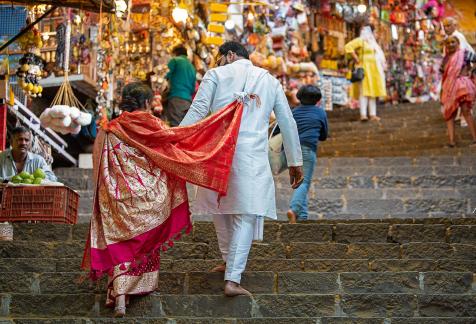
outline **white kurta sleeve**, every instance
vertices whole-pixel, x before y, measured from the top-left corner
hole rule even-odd
[[[302,155],[298,132],[296,123],[294,119],[286,97],[281,85],[278,83],[274,108],[274,112],[283,138],[283,142],[288,166],[303,166]]]
[[[205,75],[201,83],[194,99],[186,115],[182,121],[179,126],[187,126],[195,123],[203,119],[208,115],[212,101],[214,97],[217,86],[217,79],[213,71],[208,71]]]

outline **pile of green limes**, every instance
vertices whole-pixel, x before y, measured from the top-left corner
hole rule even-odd
[[[35,170],[33,174],[27,173],[29,172],[23,171],[13,177],[12,176],[11,182],[17,184],[31,184],[40,185],[45,177],[45,175],[44,171],[40,168],[39,168]]]

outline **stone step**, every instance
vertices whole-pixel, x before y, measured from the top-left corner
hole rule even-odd
[[[127,317],[131,318],[144,316],[159,317],[236,318],[267,317],[332,317],[336,315],[348,317],[361,317],[365,318],[382,317],[388,318],[397,317],[476,317],[476,294],[412,294],[400,293],[384,294],[380,293],[362,294],[288,294],[284,295],[270,294],[255,294],[251,297],[242,296],[233,298],[227,298],[220,295],[163,295],[154,293],[140,298],[133,298],[127,312]],[[104,296],[90,293],[82,294],[50,294],[46,295],[24,294],[1,294],[3,316],[7,318],[26,317],[67,317],[81,316],[86,317],[111,316],[112,311],[104,306]]]
[[[321,176],[315,175],[312,180],[312,185],[317,189],[340,189],[369,188],[373,188],[377,189],[382,188],[433,188],[456,187],[460,188],[467,187],[472,187],[476,186],[476,174],[470,175],[429,175],[412,176],[402,175],[377,175],[373,176],[369,175],[357,176]],[[285,188],[289,188],[289,180],[288,175],[283,172],[279,177],[275,178],[275,184],[278,189]]]
[[[424,272],[433,271],[456,272],[476,272],[476,259],[450,259],[446,258],[436,259],[377,259],[365,259],[252,259],[248,260],[246,271],[271,271],[275,272],[284,271],[327,272],[386,272],[390,271],[397,272],[415,271]],[[60,272],[79,272],[82,258],[1,258],[0,263],[0,273],[6,272],[27,273]],[[161,271],[178,272],[208,271],[217,265],[222,263],[222,259],[169,259],[163,258],[161,262]]]
[[[401,217],[408,217],[408,215],[421,214],[434,217],[435,216],[443,216],[449,214],[470,214],[476,204],[475,200],[454,198],[436,199],[338,199],[328,199],[314,198],[310,197],[308,201],[310,219],[316,219],[316,217],[327,217],[325,218],[337,217],[343,214],[355,214],[360,218],[382,218],[399,215]],[[277,205],[278,210],[282,219],[289,208],[289,200],[290,195],[286,195],[284,200],[278,200]]]
[[[418,139],[433,142],[447,138],[445,132],[445,126],[441,127],[433,125],[429,128],[421,128],[421,126],[416,125],[413,127],[404,127],[401,125],[382,125],[378,127],[366,127],[362,128],[356,127],[351,124],[345,124],[338,127],[338,125],[331,124],[326,142],[321,143],[324,145],[329,141],[331,142],[336,141],[344,143],[344,140],[352,140],[356,143],[368,141],[397,141],[405,139],[414,144]],[[455,138],[458,141],[469,139],[472,137],[464,129],[456,129]]]
[[[122,320],[116,318],[113,323],[158,324],[293,324],[297,323],[302,324],[314,324],[318,323],[323,324],[386,324],[390,323],[395,324],[473,324],[476,318],[472,317],[461,317],[457,318],[451,317],[394,317],[390,318],[378,317],[337,317],[264,317],[242,318],[215,318],[177,317],[128,317]],[[46,319],[30,318],[14,318],[1,321],[2,324],[37,324],[41,323],[56,324],[61,324],[65,323],[72,324],[104,324],[113,321],[108,317],[87,318],[77,317],[70,317],[52,318],[50,317]]]
[[[476,289],[472,289],[473,281],[473,272],[300,272],[246,271],[242,277],[242,284],[255,294],[310,294],[401,293],[426,294],[476,294]],[[60,294],[100,292],[107,290],[107,282],[106,278],[95,283],[88,280],[85,273],[79,272],[59,272],[27,273],[3,272],[0,281],[0,291],[11,294],[26,293],[46,295],[50,294]],[[196,295],[221,294],[223,287],[223,273],[203,272],[173,272],[161,271],[158,290],[161,294],[188,295]]]
[[[461,165],[466,166],[474,166],[475,164],[476,154],[470,154],[462,156],[447,155],[437,156],[403,157],[391,158],[393,157],[357,158],[345,158],[347,157],[333,158],[319,157],[318,162],[318,167],[360,167],[364,166],[367,167],[371,166],[380,167],[390,167],[415,166],[457,166]]]
[[[475,166],[476,153],[463,156],[457,156],[451,155],[427,157],[424,156],[411,158],[407,157],[395,158],[382,157],[370,158],[319,158],[318,163],[318,167],[324,166],[328,167],[335,166],[353,166],[357,167],[362,166],[371,166],[386,167],[391,166],[395,167],[416,165],[414,166],[431,166],[429,165],[441,166],[452,165],[456,166],[460,165],[471,166]],[[54,171],[57,176],[62,177],[85,178],[89,178],[93,176],[92,170],[88,169],[72,168],[56,168]]]
[[[406,129],[411,129],[417,131],[426,130],[430,132],[436,129],[442,129],[446,128],[446,124],[439,116],[430,114],[421,118],[412,118],[411,116],[393,115],[383,116],[381,121],[377,123],[361,123],[359,117],[351,116],[350,118],[346,117],[338,117],[328,116],[329,123],[332,127],[330,128],[331,130],[335,128],[340,131],[345,131],[358,130],[369,131],[382,130],[389,128],[397,130]],[[462,128],[459,123],[455,126],[458,129]]]
[[[470,214],[476,205],[476,187],[475,189],[459,190],[443,189],[432,191],[407,190],[403,189],[399,190],[390,189],[386,190],[366,189],[325,189],[311,190],[309,198],[309,219],[318,219],[324,217],[330,218],[353,214],[352,218],[368,218],[396,216],[409,218],[414,215],[427,216],[441,216],[449,214],[461,215],[466,213]],[[289,203],[293,190],[279,190],[277,197],[277,207],[279,220],[287,221],[286,213],[289,208]],[[93,199],[80,199],[79,213],[86,215],[78,223],[88,223],[92,209]],[[208,216],[204,217],[198,216],[193,219],[210,221],[212,218]]]
[[[460,259],[476,259],[476,244],[472,243],[419,242],[405,243],[391,243],[369,242],[347,243],[311,242],[292,242],[288,244],[277,242],[271,243],[253,243],[250,253],[249,259],[372,259],[380,258],[389,259],[439,259],[443,258]],[[84,242],[80,241],[62,242],[37,242],[33,245],[27,241],[20,241],[6,242],[2,241],[0,245],[0,257],[5,258],[79,258],[83,257]],[[216,242],[204,243],[176,242],[173,248],[164,253],[164,258],[181,259],[218,259],[222,257]]]
[[[380,147],[384,150],[389,151],[427,150],[430,149],[443,149],[450,150],[444,146],[446,141],[439,139],[430,141],[422,140],[422,138],[417,138],[414,142],[400,141],[391,141],[387,139],[357,142],[355,143],[340,141],[339,142],[335,141],[319,145],[319,152],[324,153],[334,151],[374,151],[376,147]],[[472,142],[470,139],[459,142],[458,147],[463,148],[467,147],[467,149]]]
[[[454,188],[390,188],[376,189],[372,188],[332,189],[312,189],[309,194],[309,197],[324,199],[343,199],[347,200],[360,199],[380,199],[384,200],[391,199],[441,199],[445,198],[458,199],[471,199],[476,201],[476,187],[459,189],[456,187]],[[292,189],[281,189],[279,193],[281,196],[290,198],[293,191]]]
[[[428,149],[416,149],[408,150],[410,149],[398,150],[387,150],[384,148],[380,150],[362,150],[342,151],[326,152],[325,154],[320,152],[318,155],[321,157],[371,157],[369,158],[378,157],[399,157],[406,156],[410,157],[429,156],[448,155],[446,154],[452,153],[456,155],[463,155],[470,154],[475,150],[465,146],[450,149],[446,148]]]
[[[476,217],[464,219],[430,219],[414,220],[394,219],[363,223],[342,222],[328,223],[310,221],[302,224],[291,224],[275,222],[265,222],[264,235],[264,242],[268,243],[277,242],[291,243],[302,242],[325,242],[348,243],[377,242],[384,243],[439,242],[476,244]],[[88,236],[89,224],[72,225],[40,223],[36,224],[14,223],[14,242],[1,242],[2,244],[17,243],[27,243],[37,241],[41,243],[57,243],[66,242],[75,244],[84,242]],[[182,236],[181,242],[216,243],[216,236],[213,224],[208,222],[195,222],[191,235]]]

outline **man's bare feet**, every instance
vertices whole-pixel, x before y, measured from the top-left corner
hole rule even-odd
[[[370,120],[373,121],[377,121],[377,122],[381,120],[381,118],[377,116],[370,116]]]
[[[288,209],[287,215],[290,224],[296,224],[297,222],[297,217],[295,213],[290,209],[289,211]]]
[[[226,269],[226,263],[222,264],[215,266],[212,270],[211,268],[210,272],[220,272],[224,273]]]
[[[229,281],[225,281],[225,285],[224,292],[225,296],[229,297],[233,297],[241,295],[249,296],[253,295],[248,291],[235,282]]]

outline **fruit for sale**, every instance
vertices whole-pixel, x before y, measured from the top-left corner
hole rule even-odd
[[[23,171],[19,174],[17,175],[23,179],[28,179],[32,176],[28,173],[29,172]]]
[[[46,177],[45,173],[41,168],[37,168],[34,172],[33,174],[34,178],[39,178],[44,179]]]
[[[21,183],[23,179],[19,176],[17,175],[13,177],[12,176],[11,182],[13,183],[17,183],[15,184]]]

